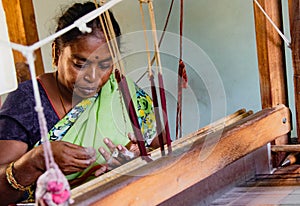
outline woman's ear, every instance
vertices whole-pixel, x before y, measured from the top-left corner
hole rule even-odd
[[[57,47],[54,41],[52,44],[52,65],[53,67],[57,67],[59,54],[60,54],[60,51]]]

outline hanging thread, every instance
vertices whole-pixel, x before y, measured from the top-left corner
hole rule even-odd
[[[171,2],[167,16],[163,30],[161,35],[160,38],[158,46],[160,48],[162,41],[165,35],[166,30],[169,22],[169,19],[171,15],[171,13],[173,9],[174,0],[171,1]],[[148,71],[148,70],[146,71],[140,76],[136,82],[137,83],[145,76]],[[151,60],[151,61],[150,65],[152,66],[155,60],[155,56],[153,56]],[[144,18],[143,15],[142,18]],[[145,25],[144,28],[146,28]]]
[[[164,146],[164,140],[166,140],[168,147],[169,155],[172,151],[171,146],[171,141],[169,129],[166,102],[165,92],[163,83],[162,72],[159,49],[159,45],[156,32],[156,26],[153,6],[152,1],[144,1],[140,0],[140,8],[144,30],[144,34],[147,54],[148,64],[148,72],[149,78],[151,85],[151,89],[154,107],[155,116],[157,125],[157,129],[160,146],[161,152],[163,156],[165,155]],[[151,62],[150,60],[150,52],[148,44],[148,40],[146,32],[146,27],[143,9],[142,7],[142,3],[148,3],[148,10],[150,19],[152,34],[154,46],[154,56]],[[158,77],[159,89],[160,93],[164,124],[165,126],[165,132],[163,131],[163,127],[161,124],[159,109],[158,98],[155,85],[153,73],[151,68],[154,61],[156,62],[156,69]]]
[[[100,16],[100,21],[102,25],[106,38],[108,44],[110,44],[110,52],[113,59],[114,65],[114,71],[115,77],[117,81],[119,89],[123,97],[124,102],[130,119],[132,124],[133,131],[137,140],[138,147],[142,158],[147,161],[152,161],[148,156],[145,145],[143,136],[139,124],[137,115],[135,111],[134,105],[132,101],[129,89],[125,75],[124,65],[122,61],[120,53],[119,48],[113,26],[111,21],[109,12],[105,11],[103,15]],[[95,1],[96,7],[98,2]],[[104,3],[104,0],[99,4]]]
[[[183,33],[183,0],[181,0],[180,3],[180,33],[179,52],[180,52],[179,57],[178,77],[178,90],[177,105],[176,124],[176,139],[178,139],[182,137],[182,88],[187,88],[187,77],[185,65],[182,59],[183,57],[183,45],[182,41]]]

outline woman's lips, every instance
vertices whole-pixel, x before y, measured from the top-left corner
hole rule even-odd
[[[91,94],[95,94],[97,92],[97,88],[95,87],[76,87],[80,92],[88,95]]]

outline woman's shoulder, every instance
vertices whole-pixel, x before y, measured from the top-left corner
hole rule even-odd
[[[14,102],[16,101],[20,101],[24,102],[25,101],[34,101],[34,94],[32,80],[28,80],[23,82],[19,84],[18,83],[18,88],[10,93],[8,95],[5,101],[5,102],[10,101]],[[41,87],[39,87],[40,92],[41,91]]]
[[[39,137],[39,126],[37,114],[35,110],[36,103],[35,100],[32,82],[33,81],[29,80],[19,84],[17,89],[9,94],[4,102],[0,111],[0,124],[4,124],[9,125],[9,128],[18,127],[23,128],[18,130],[11,135],[12,137],[24,135],[26,136],[18,138],[29,144],[30,148],[35,144]],[[39,87],[40,95],[44,113],[47,119],[47,125],[48,129],[52,127],[58,120],[58,118],[55,113],[43,88],[40,83],[38,83]],[[5,137],[7,139],[10,137],[6,134]],[[1,129],[0,132],[0,139],[4,137],[1,137]],[[26,133],[23,132],[26,131]]]
[[[33,88],[32,80],[28,80],[19,84],[17,89],[8,94],[5,100],[1,109],[1,113],[3,114],[7,112],[11,113],[12,112],[16,113],[16,114],[21,110],[23,114],[25,111],[29,112],[34,110],[33,108],[35,105],[35,100]],[[46,97],[45,92],[39,83],[38,82],[40,95],[42,99],[42,102]]]
[[[33,88],[31,79],[26,81],[19,84],[17,89],[13,91],[8,94],[6,99],[3,105],[3,107],[4,109],[7,104],[12,105],[10,104],[15,105],[15,103],[19,101],[24,102],[27,100],[28,100],[32,99],[33,95]]]
[[[33,89],[32,80],[27,80],[18,84],[18,88],[14,91],[13,90],[12,94],[15,93],[29,93],[29,92],[31,93]]]

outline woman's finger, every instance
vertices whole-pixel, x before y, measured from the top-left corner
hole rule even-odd
[[[101,147],[98,149],[101,154],[106,161],[108,165],[114,168],[114,167],[119,166],[122,164],[113,156],[112,155],[112,154],[108,152],[102,147]]]
[[[55,161],[59,163],[58,164],[63,173],[68,174],[80,171],[86,168],[96,161],[96,153],[92,148],[88,149],[80,146],[65,142],[61,141],[56,141],[58,142],[51,142],[51,146],[53,149],[53,154]]]
[[[137,143],[137,140],[134,134],[132,133],[128,133],[128,137],[131,142],[133,143]]]
[[[119,155],[123,160],[123,161],[125,160],[126,162],[134,158],[135,157],[134,153],[130,151],[125,147],[121,145],[117,145],[119,146],[117,148],[120,154]]]
[[[108,169],[108,165],[101,165],[101,167],[95,171],[95,175],[96,177],[101,175],[105,173]]]
[[[116,147],[115,143],[114,145],[113,142],[108,138],[104,138],[104,140],[103,140],[106,145],[110,151],[112,153],[113,153]]]

